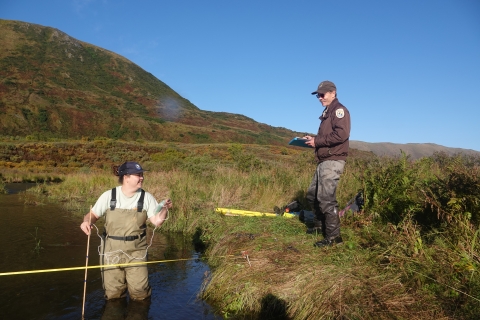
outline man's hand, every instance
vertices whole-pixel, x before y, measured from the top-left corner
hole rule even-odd
[[[307,145],[313,148],[315,147],[314,137],[307,135],[306,135],[302,138],[308,140],[304,143]]]

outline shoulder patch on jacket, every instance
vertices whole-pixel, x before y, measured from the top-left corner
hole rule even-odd
[[[342,108],[338,108],[340,109],[337,109],[335,113],[337,118],[343,118],[345,114],[344,110]]]

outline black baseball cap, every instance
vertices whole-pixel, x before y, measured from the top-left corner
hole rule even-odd
[[[121,176],[125,175],[141,173],[145,171],[140,165],[139,163],[131,161],[127,161],[120,166],[118,170],[118,175]]]
[[[322,81],[318,86],[317,90],[311,93],[313,94],[324,94],[331,91],[336,91],[336,87],[334,83],[330,81],[326,80],[327,81]]]

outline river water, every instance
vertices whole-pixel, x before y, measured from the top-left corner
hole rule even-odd
[[[152,245],[148,252],[149,261],[185,259],[188,260],[149,264],[149,279],[152,290],[152,296],[149,302],[136,302],[124,300],[104,302],[100,269],[88,269],[85,309],[85,319],[122,319],[127,316],[133,319],[223,319],[205,302],[197,298],[205,276],[209,271],[208,266],[199,259],[201,253],[195,252],[190,240],[179,234],[164,234],[157,231],[154,236]],[[87,236],[79,229],[82,217],[74,216],[55,204],[40,204],[30,201],[23,191],[28,187],[24,184],[11,184],[6,186],[10,194],[0,196],[0,234],[3,241],[0,263],[0,273],[78,267],[85,266],[86,260]],[[81,319],[82,311],[85,270],[66,271],[0,276],[0,319]],[[89,266],[99,265],[99,258],[97,248],[101,242],[95,231],[90,238]],[[153,235],[149,227],[148,239]],[[100,220],[97,225],[103,230]]]

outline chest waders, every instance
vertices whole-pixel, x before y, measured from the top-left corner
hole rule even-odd
[[[146,236],[146,227],[147,213],[143,208],[143,204],[145,191],[141,189],[141,195],[136,209],[123,209],[115,208],[116,204],[116,188],[113,188],[110,206],[105,215],[105,230],[103,234],[104,243],[101,252],[101,264],[105,266],[102,270],[102,279],[106,298],[111,299],[125,297],[127,288],[131,299],[136,300],[141,300],[151,296],[151,289],[148,282],[148,270],[146,265],[141,265],[117,267],[108,267],[109,264],[123,264],[133,262],[147,261],[146,252],[147,245]]]
[[[313,232],[321,233],[326,239],[330,240],[340,236],[340,222],[338,204],[336,197],[336,191],[339,180],[345,165],[345,161],[341,160],[327,160],[318,164],[312,181],[307,191],[306,199],[310,204],[314,212],[313,227]]]

